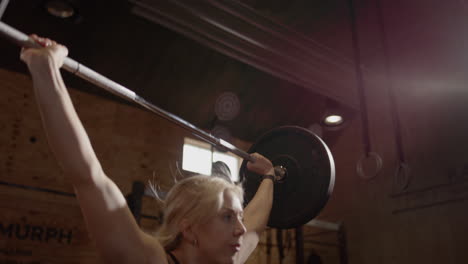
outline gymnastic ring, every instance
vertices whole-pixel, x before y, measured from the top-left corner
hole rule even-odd
[[[358,175],[360,178],[368,180],[373,178],[377,176],[381,170],[382,168],[383,163],[382,159],[378,153],[374,152],[370,152],[366,154],[365,154],[361,157],[357,163],[356,167],[356,171]],[[375,173],[368,175],[365,174],[363,167],[363,163],[366,158],[371,158],[375,160],[376,168]]]
[[[408,188],[410,180],[410,169],[409,165],[405,162],[400,162],[397,167],[394,173],[394,179],[396,184],[398,188],[402,188],[399,190],[405,190]],[[399,179],[404,179],[402,180],[404,181],[400,181]]]

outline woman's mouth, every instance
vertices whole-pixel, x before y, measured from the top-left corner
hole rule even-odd
[[[236,252],[238,252],[240,249],[241,245],[238,243],[234,243],[236,244],[231,244],[231,248]]]

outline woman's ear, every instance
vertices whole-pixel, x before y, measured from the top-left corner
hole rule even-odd
[[[198,247],[198,239],[197,235],[195,231],[195,226],[191,224],[190,223],[187,219],[183,219],[180,224],[180,228],[182,236],[182,240],[195,247]]]
[[[196,239],[195,235],[193,231],[193,227],[187,219],[182,219],[182,220],[180,223],[180,228],[183,239],[189,242],[189,243],[193,243],[191,242]]]

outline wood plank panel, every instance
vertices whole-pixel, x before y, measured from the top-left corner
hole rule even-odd
[[[80,209],[75,198],[28,190],[24,190],[7,186],[0,186],[0,242],[0,261],[15,263],[100,263],[94,248],[94,244],[89,237]]]

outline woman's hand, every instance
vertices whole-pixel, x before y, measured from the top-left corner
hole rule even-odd
[[[272,164],[270,160],[260,154],[256,153],[251,154],[251,156],[256,160],[253,162],[249,161],[247,164],[247,168],[251,171],[261,175],[274,175],[274,169]]]
[[[59,68],[63,65],[64,60],[68,54],[68,49],[64,46],[59,44],[54,41],[47,38],[41,38],[34,34],[29,37],[41,46],[41,48],[23,48],[21,51],[20,58],[27,64],[29,68],[33,68],[37,65],[52,60],[55,66]]]

